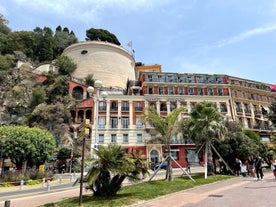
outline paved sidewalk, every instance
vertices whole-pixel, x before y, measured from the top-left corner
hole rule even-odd
[[[46,204],[53,203],[69,198],[74,197],[78,197],[79,195],[79,190],[80,192],[79,186],[71,187],[69,188],[56,190],[47,192],[43,192],[28,194],[14,195],[7,197],[1,197],[1,191],[3,190],[8,191],[6,190],[18,192],[19,186],[15,186],[17,187],[11,187],[7,188],[1,187],[0,194],[0,207],[4,206],[4,201],[10,199],[11,203],[10,207],[34,207],[41,206]],[[192,167],[191,170],[192,174],[200,173],[204,172],[204,168],[202,167]],[[154,180],[160,179],[164,179],[165,175],[165,170],[161,170],[153,179]],[[43,185],[38,185],[30,186],[23,188],[23,192],[30,188],[34,188],[34,191],[39,188]],[[181,175],[184,173],[179,169],[174,169],[174,171],[173,175],[176,177]],[[92,192],[83,190],[83,195],[88,194],[92,194],[90,193]],[[51,185],[59,185],[58,181],[54,181]],[[130,182],[127,181],[123,184],[126,185],[132,184]],[[148,181],[149,177],[146,179],[140,182]],[[153,172],[151,172],[151,175],[153,175]],[[66,182],[67,181],[65,179],[64,182]],[[68,180],[67,180],[68,183],[70,181]]]
[[[196,187],[168,195],[163,196],[152,200],[139,202],[138,204],[132,205],[132,207],[161,207],[165,206],[178,207],[232,207],[240,206],[247,207],[275,206],[276,200],[275,192],[274,191],[276,187],[276,180],[271,172],[266,172],[263,180],[257,181],[251,177],[236,177],[228,180]]]

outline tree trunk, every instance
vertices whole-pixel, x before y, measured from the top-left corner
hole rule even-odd
[[[168,163],[166,171],[166,178],[168,181],[172,181],[172,165],[171,152],[170,145],[168,142],[167,146],[168,154],[167,163]]]
[[[206,171],[208,171],[208,175],[214,175],[214,169],[213,158],[211,146],[211,142],[209,139],[207,142],[208,147],[206,148],[208,148],[207,157],[207,166],[208,170]]]

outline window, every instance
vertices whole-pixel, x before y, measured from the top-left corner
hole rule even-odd
[[[203,89],[202,88],[198,88],[198,93],[199,95],[203,95]]]
[[[179,95],[183,95],[184,94],[183,89],[183,87],[178,87],[178,93]]]
[[[218,88],[218,94],[219,96],[223,96],[223,92],[221,88]]]
[[[122,104],[122,111],[128,111],[129,110],[129,106],[128,102],[124,101]]]
[[[116,135],[117,134],[111,134],[111,143],[116,143],[117,142]]]
[[[163,87],[159,87],[159,94],[162,95],[164,94],[164,90]]]
[[[174,88],[173,87],[169,87],[169,94],[174,94]]]
[[[122,124],[123,128],[128,128],[129,120],[129,118],[127,117],[122,117]]]
[[[252,128],[251,121],[251,119],[249,118],[247,118],[247,122],[248,128]]]
[[[223,112],[227,112],[227,109],[225,104],[223,103],[221,103],[220,106],[220,111]]]
[[[240,102],[236,102],[236,111],[238,112],[242,112],[241,105],[241,103]]]
[[[172,110],[176,109],[176,105],[174,104],[170,104],[170,111],[174,111]]]
[[[113,101],[111,104],[111,111],[117,111],[118,110],[117,103],[118,102]]]
[[[129,141],[128,134],[123,134],[123,143],[128,143]]]
[[[245,113],[250,113],[249,106],[247,103],[244,103],[244,107]]]
[[[167,105],[164,103],[163,102],[160,106],[160,111],[167,111]]]
[[[138,111],[142,111],[142,107],[141,102],[136,102],[135,110]]]
[[[100,143],[104,143],[104,134],[99,134],[98,141]]]
[[[213,89],[212,88],[208,88],[208,94],[209,96],[213,96]]]
[[[151,87],[148,88],[148,93],[151,94],[153,94],[153,88]]]
[[[98,124],[99,128],[105,128],[105,116],[99,116],[99,126]]]
[[[171,144],[177,144],[177,138],[174,134],[171,139]]]
[[[140,116],[136,116],[136,128],[142,128],[142,122]]]
[[[101,111],[105,111],[106,109],[106,107],[105,102],[99,102],[99,110]]]
[[[137,134],[137,143],[142,143],[143,139],[142,141],[142,134]]]
[[[188,95],[194,95],[194,88],[189,88],[188,91]]]
[[[117,117],[111,117],[111,128],[117,128]]]

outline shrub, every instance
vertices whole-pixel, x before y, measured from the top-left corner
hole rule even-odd
[[[26,185],[34,185],[39,184],[42,182],[38,180],[28,180],[26,183]]]

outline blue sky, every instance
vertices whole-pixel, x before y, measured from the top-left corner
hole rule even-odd
[[[9,22],[8,26],[14,31],[26,30],[31,31],[36,27],[50,27],[54,31],[57,26],[67,27],[75,33],[79,41],[84,41],[86,30],[92,28],[106,29],[116,35],[122,46],[128,49],[127,42],[132,41],[132,47],[135,51],[135,62],[142,62],[147,65],[154,64],[161,64],[163,72],[192,73],[225,74],[238,77],[272,84],[276,84],[276,0],[270,0],[150,0],[0,0],[0,12]]]

